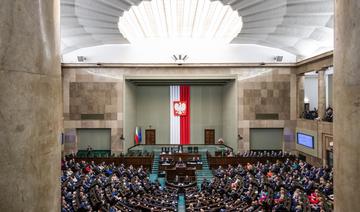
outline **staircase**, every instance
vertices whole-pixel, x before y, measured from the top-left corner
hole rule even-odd
[[[196,175],[197,185],[200,191],[201,188],[201,185],[204,179],[205,179],[209,182],[213,179],[213,175],[208,163],[206,151],[205,150],[203,151],[199,151],[200,155],[200,159],[202,162],[202,170],[200,170],[196,171]]]
[[[152,166],[152,170],[149,178],[151,182],[155,183],[158,178],[159,161],[160,159],[160,151],[154,151],[154,158]]]
[[[183,194],[182,194],[178,196],[178,210],[176,211],[181,212],[185,212],[186,210],[185,202],[185,198]]]

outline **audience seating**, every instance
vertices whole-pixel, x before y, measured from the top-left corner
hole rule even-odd
[[[176,211],[179,192],[185,195],[186,211],[299,211],[333,211],[332,200],[328,197],[333,194],[333,170],[326,168],[316,168],[293,157],[284,157],[283,160],[269,161],[270,156],[263,158],[257,156],[258,162],[239,163],[232,165],[230,163],[213,169],[214,177],[210,182],[204,180],[199,189],[195,183],[183,184],[166,183],[165,187],[160,186],[159,182],[149,182],[149,170],[141,166],[136,167],[131,165],[117,164],[113,162],[88,162],[78,159],[64,159],[62,165],[62,212],[79,211]],[[237,156],[243,160],[248,158],[244,156]],[[219,159],[228,157],[213,157]]]

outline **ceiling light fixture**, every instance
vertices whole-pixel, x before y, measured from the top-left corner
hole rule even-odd
[[[179,65],[182,65],[188,58],[188,56],[187,55],[177,54],[179,55],[174,54],[172,57],[172,58],[175,62],[176,63]]]
[[[206,41],[216,41],[224,43],[229,43],[241,31],[242,25],[242,20],[238,13],[232,9],[229,5],[223,5],[220,1],[200,0],[153,0],[151,1],[143,1],[137,6],[133,6],[130,10],[125,12],[119,19],[118,27],[121,33],[132,43],[136,43],[163,39],[175,40],[188,39]]]

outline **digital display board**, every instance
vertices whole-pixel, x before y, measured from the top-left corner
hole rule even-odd
[[[301,133],[297,133],[297,143],[300,145],[304,146],[308,148],[314,149],[314,136]]]

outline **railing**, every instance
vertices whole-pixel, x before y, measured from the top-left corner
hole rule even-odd
[[[124,156],[120,157],[108,158],[75,158],[76,163],[77,162],[84,161],[89,162],[94,161],[95,164],[99,164],[103,162],[107,163],[105,164],[109,164],[113,163],[116,165],[124,164],[125,166],[129,166],[131,165],[135,167],[139,167],[142,166],[150,170],[153,162],[153,156],[132,156],[130,157]]]
[[[139,144],[133,146],[128,149],[128,152],[139,154],[150,153],[156,151],[161,151],[162,148],[172,147],[178,148],[176,147],[181,146],[178,144],[161,144],[149,145],[143,144]],[[232,151],[233,149],[230,147],[224,144],[213,144],[209,145],[203,144],[186,144],[188,145],[181,145],[182,147],[183,146],[183,152],[188,152],[189,147],[193,149],[196,147],[198,148],[198,151],[205,151],[210,153],[213,154],[216,152],[228,150]]]
[[[103,158],[110,157],[111,153],[111,151],[109,150],[90,150],[92,151],[84,150],[78,150],[77,155],[76,153],[77,157],[82,158],[90,157],[93,158]]]
[[[225,167],[228,165],[236,166],[240,164],[242,165],[246,165],[247,163],[254,164],[258,162],[262,163],[266,163],[268,161],[271,163],[275,163],[276,161],[280,161],[284,162],[287,159],[295,159],[295,156],[281,157],[244,157],[240,156],[228,157],[216,156],[214,157],[210,155],[208,155],[208,161],[211,168],[211,169],[215,169],[219,167],[220,166]]]

